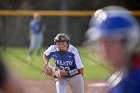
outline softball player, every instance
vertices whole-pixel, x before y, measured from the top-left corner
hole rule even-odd
[[[50,46],[44,53],[44,57],[45,63],[47,66],[49,63],[49,59],[52,58],[53,58],[57,67],[61,69],[60,75],[56,81],[56,87],[57,93],[67,93],[67,90],[68,84],[71,88],[73,93],[84,93],[84,88],[83,71],[83,67],[84,67],[82,63],[82,61],[80,55],[78,51],[75,47],[70,44],[69,43],[69,37],[65,34],[60,34],[62,33],[58,34],[57,34],[54,40],[54,42],[55,44]],[[62,78],[59,78],[60,77]]]
[[[45,30],[45,26],[41,24],[41,16],[37,13],[35,12],[33,15],[33,19],[30,23],[30,30],[29,34],[30,42],[29,54],[27,58],[27,60],[31,60],[32,54],[35,49],[36,47],[37,49],[37,58],[39,58],[40,54],[40,50],[42,46],[43,40],[43,31]]]
[[[87,35],[89,39],[88,41],[94,43],[92,46],[99,56],[104,60],[103,62],[107,64],[112,70],[113,74],[114,73],[108,80],[109,89],[107,93],[140,93],[140,56],[136,53],[137,51],[140,39],[140,32],[139,25],[137,21],[129,12],[129,11],[122,7],[116,6],[110,6],[97,10],[91,20],[89,29],[87,33]],[[105,93],[105,91],[103,91],[99,93]]]

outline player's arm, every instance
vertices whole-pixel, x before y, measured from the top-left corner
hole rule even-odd
[[[45,68],[46,68],[50,65],[48,57],[44,54],[43,53],[43,57],[45,64]],[[69,75],[68,72],[60,72],[61,77],[64,77]]]
[[[53,55],[52,51],[53,53],[54,49],[54,48],[55,47],[51,46],[44,52],[43,56],[44,62],[47,67],[49,63],[49,60]]]
[[[80,74],[84,75],[83,74],[83,68],[79,69],[75,69],[65,72],[61,72],[61,77],[70,76],[74,76]]]
[[[75,56],[75,60],[77,68],[79,71],[79,73],[83,75],[84,73],[84,68],[80,54],[76,48],[75,49],[75,53],[74,51]]]
[[[46,69],[43,69],[47,72],[45,73],[51,77],[56,77],[57,78],[61,77],[68,76],[68,73],[66,72],[61,72],[61,69],[60,71],[59,69],[60,72],[57,72],[58,70],[52,70],[56,68],[56,67],[51,66],[50,61],[49,63],[49,59],[44,53],[43,58],[45,63],[45,67],[44,68]],[[55,71],[53,72],[55,76],[52,75],[51,71]]]
[[[44,54],[43,53],[43,58],[45,65],[45,67],[47,67],[49,63],[49,61],[48,57]]]
[[[81,75],[82,73],[82,76],[84,72],[84,68],[80,68],[79,71]]]
[[[57,67],[54,66],[50,64],[49,60],[52,56],[53,58],[54,46],[51,46],[44,52],[43,57],[45,65],[44,70],[45,73],[44,74],[50,77],[58,77],[56,78],[60,77],[60,70],[57,70]]]
[[[33,31],[32,26],[33,25],[31,21],[29,28],[29,33],[28,38],[30,41],[32,33],[33,32],[32,29]]]
[[[44,53],[43,55],[44,62],[45,64],[44,69],[44,73],[46,76],[53,77],[52,74],[52,67],[50,63],[49,64],[49,59],[48,58]]]

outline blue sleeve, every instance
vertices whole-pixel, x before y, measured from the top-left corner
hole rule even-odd
[[[51,52],[48,56],[47,54],[47,58],[50,59],[52,56],[53,58],[53,52]]]
[[[52,56],[53,57],[55,51],[54,50],[54,46],[50,46],[44,53],[44,54],[49,60]]]

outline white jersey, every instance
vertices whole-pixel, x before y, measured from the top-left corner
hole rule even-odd
[[[53,58],[57,67],[58,67],[64,71],[69,71],[70,70],[83,68],[83,66],[81,58],[79,53],[77,49],[73,46],[69,44],[67,52],[63,54],[60,54],[56,45],[51,45],[44,53],[45,55],[48,59]]]

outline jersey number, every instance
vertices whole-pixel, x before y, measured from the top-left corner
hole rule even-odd
[[[66,67],[60,66],[60,68],[63,72],[71,70],[70,69],[70,67]]]

